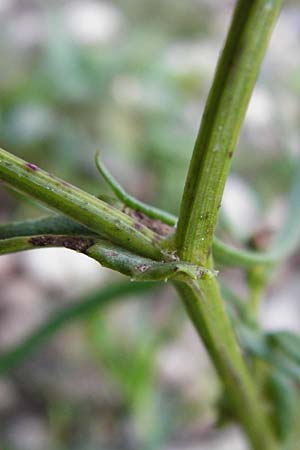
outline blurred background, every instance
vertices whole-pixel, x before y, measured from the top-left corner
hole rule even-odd
[[[123,186],[138,198],[177,214],[189,160],[215,66],[229,22],[234,2],[230,0],[126,0],[0,0],[0,146],[95,194],[108,193],[108,189],[94,167],[93,154],[99,148],[106,163]],[[106,302],[105,307],[92,308],[80,316],[81,320],[70,320],[11,371],[0,376],[0,450],[242,450],[246,447],[240,432],[231,425],[218,426],[217,404],[220,394],[220,386],[205,353],[172,288],[165,286],[128,287],[124,278],[100,267],[96,262],[69,250],[47,249],[0,257],[0,353],[13,348],[48,318],[75,304],[90,302],[108,286],[121,286],[118,301]],[[245,242],[261,229],[276,230],[284,219],[286,194],[292,169],[299,154],[300,90],[300,6],[298,1],[287,0],[274,34],[247,114],[223,202],[219,233],[229,227],[238,241]],[[299,279],[300,257],[295,256],[278,270],[261,306],[261,321],[265,329],[300,329]],[[0,186],[0,223],[48,214],[38,204]],[[242,274],[237,270],[221,270],[221,276],[240,296],[245,293]]]

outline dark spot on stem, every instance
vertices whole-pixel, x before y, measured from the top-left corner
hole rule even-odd
[[[158,235],[154,235],[153,240],[152,238],[152,243],[155,245],[159,244],[161,241],[161,237]]]
[[[143,228],[142,224],[139,222],[135,222],[134,225],[135,229],[140,230],[144,229]]]
[[[147,271],[151,266],[152,265],[146,264],[140,264],[136,266],[135,265],[135,269],[139,272],[143,273]]]
[[[155,232],[160,236],[166,236],[172,232],[174,228],[156,219],[152,219],[143,213],[134,209],[127,207],[123,208],[124,213],[135,219],[134,227],[138,230],[143,230],[143,226]]]
[[[229,158],[231,159],[233,155],[233,153],[231,150],[228,154]]]
[[[118,256],[118,253],[117,252],[112,250],[108,250],[107,252],[106,250],[106,256],[109,257],[114,257]]]
[[[78,252],[85,253],[88,248],[92,246],[94,243],[93,239],[74,236],[63,236],[45,235],[40,236],[36,236],[29,239],[29,241],[33,246],[42,247],[63,247],[74,250]]]
[[[32,171],[36,171],[38,170],[38,166],[37,166],[34,164],[30,163],[26,163],[25,166],[26,168]]]

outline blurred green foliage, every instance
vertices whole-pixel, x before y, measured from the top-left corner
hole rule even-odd
[[[186,172],[206,95],[233,2],[189,0],[117,0],[112,2],[121,19],[118,31],[111,40],[87,45],[75,40],[65,26],[63,8],[65,2],[30,2],[28,9],[20,2],[14,2],[14,7],[1,17],[0,40],[1,71],[0,78],[0,142],[1,146],[97,194],[107,189],[94,168],[93,152],[100,148],[112,171],[126,188],[141,199],[177,214]],[[93,427],[109,429],[114,438],[109,445],[110,450],[118,442],[118,449],[159,450],[176,429],[176,423],[186,424],[189,417],[206,408],[200,401],[191,401],[182,408],[185,399],[170,389],[158,385],[155,370],[158,350],[174,335],[180,333],[180,310],[173,306],[166,326],[156,327],[148,312],[157,306],[154,300],[149,307],[143,304],[130,339],[126,340],[108,324],[106,313],[93,312],[83,325],[86,349],[99,373],[105,372],[108,384],[119,398],[106,415],[86,403],[78,406],[66,398],[57,399],[44,392],[35,393],[43,405],[42,410],[47,418],[53,444],[50,450],[95,450],[100,444],[94,440]],[[246,122],[233,168],[259,197],[260,206],[267,206],[271,198],[287,186],[299,136],[299,54],[294,51],[294,17],[300,17],[299,4],[287,1],[286,11],[279,25],[284,44],[282,48],[271,45],[270,53],[258,83],[260,105]],[[44,36],[30,45],[15,44],[11,31],[18,27],[18,20],[25,13],[36,17]],[[8,200],[13,204],[13,217],[32,216],[32,204],[28,201],[26,207],[15,197]],[[2,450],[20,450],[4,443],[0,442]],[[128,419],[133,428],[128,431]],[[107,449],[107,442],[103,442],[103,448]],[[185,417],[179,413],[184,409]],[[162,294],[156,296],[162,301]]]

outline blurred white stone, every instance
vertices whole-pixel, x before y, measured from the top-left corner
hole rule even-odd
[[[209,439],[203,439],[204,442],[197,442],[193,445],[194,444],[180,445],[179,443],[172,445],[163,448],[163,450],[247,450],[248,448],[243,437],[241,431],[237,427],[231,426],[217,433],[214,433],[214,437],[209,437]]]
[[[179,388],[182,388],[187,395],[191,398],[190,390],[197,391],[197,395],[194,395],[194,398],[207,398],[207,394],[211,399],[215,394],[215,388],[213,370],[204,347],[196,333],[190,324],[187,324],[182,331],[182,334],[173,342],[162,347],[159,352],[157,361],[159,376],[167,385],[175,385]],[[202,388],[204,392],[200,392]]]
[[[141,81],[137,77],[131,76],[118,76],[114,78],[112,85],[112,93],[115,100],[123,106],[131,106],[141,102],[144,95],[144,90]]]
[[[195,375],[198,371],[199,367],[198,361],[193,358],[191,358],[191,354],[186,352],[186,349],[179,346],[174,345],[170,344],[162,349],[159,353],[159,369],[161,377],[169,384],[173,384],[184,386],[189,383],[195,380]]]
[[[15,408],[16,405],[18,401],[18,396],[16,391],[12,382],[11,382],[7,379],[1,378],[0,381],[0,413],[7,413],[9,409]]]
[[[164,62],[167,69],[172,72],[179,75],[183,75],[191,73],[197,73],[204,77],[208,78],[212,76],[217,62],[218,54],[218,45],[211,39],[208,41],[203,40],[199,42],[179,42],[175,43],[168,48],[165,54]]]
[[[2,14],[6,12],[8,9],[9,11],[9,7],[11,4],[11,0],[0,0],[0,14]]]
[[[141,107],[148,110],[160,108],[168,102],[168,98],[164,91],[156,83],[148,82],[144,82],[137,77],[131,76],[118,76],[114,78],[112,85],[112,93],[114,97],[114,100],[122,106],[129,107]]]
[[[256,87],[251,98],[247,112],[246,117],[246,125],[252,126],[256,128],[260,126],[265,126],[269,125],[272,121],[274,116],[275,108],[274,102],[272,97],[270,93],[266,90],[260,87]]]
[[[291,70],[292,67],[298,66],[300,61],[299,42],[300,20],[300,12],[299,8],[293,7],[288,8],[284,8],[281,13],[278,21],[272,34],[272,36],[266,57],[265,65],[270,64],[276,64],[276,69],[284,73]]]
[[[11,126],[16,134],[22,136],[22,142],[27,142],[36,139],[40,139],[48,135],[52,130],[55,125],[55,120],[53,115],[50,109],[41,104],[27,103],[17,108],[11,115]]]
[[[38,417],[32,416],[23,416],[16,418],[12,421],[8,430],[8,437],[10,442],[16,450],[46,450],[50,448],[50,440],[46,424]]]
[[[230,175],[227,181],[222,202],[222,208],[226,217],[236,234],[242,238],[247,238],[250,234],[257,229],[258,224],[260,224],[261,220],[258,201],[254,191],[250,187],[243,179],[236,175]]]
[[[22,253],[20,257],[22,258],[27,272],[32,275],[34,279],[46,287],[55,287],[65,289],[70,295],[77,294],[85,290],[98,284],[99,280],[103,279],[104,272],[99,263],[83,254],[77,253],[71,250],[58,248],[49,248],[45,249],[39,249],[32,251]]]
[[[275,232],[280,229],[281,225],[282,226],[287,213],[287,205],[286,198],[282,197],[278,197],[273,199],[270,203],[268,207],[265,215],[266,217],[265,224],[266,228],[271,230]]]
[[[1,255],[0,262],[0,277],[1,283],[7,281],[7,277],[9,276],[13,269],[15,263],[16,263],[18,255],[14,254],[8,254],[6,255]]]
[[[1,290],[0,305],[4,311],[3,316],[4,316],[0,323],[0,339],[1,347],[4,347],[12,345],[21,339],[31,331],[35,326],[39,324],[44,316],[44,309],[42,308],[44,299],[42,292],[35,284],[30,281],[23,279],[14,279],[13,281],[2,286]]]
[[[74,39],[80,43],[85,44],[107,43],[117,36],[121,25],[121,15],[115,6],[107,2],[89,0],[84,2],[78,1],[68,2],[65,7],[64,12],[64,23]]]
[[[45,31],[40,15],[36,12],[32,11],[25,11],[25,12],[15,16],[10,20],[6,22],[7,35],[8,39],[13,45],[15,47],[25,50],[29,49],[41,43],[44,37]]]
[[[196,101],[190,102],[185,106],[182,112],[183,117],[186,124],[186,126],[190,128],[194,134],[195,138],[196,138],[199,128],[199,123],[200,119],[202,116],[205,104],[204,101],[199,100],[201,99],[196,99]]]
[[[300,282],[298,274],[287,274],[283,277],[281,277],[281,283],[276,286],[268,295],[265,301],[262,302],[260,310],[260,321],[264,329],[268,331],[286,330],[299,333],[300,313],[299,296],[300,286]]]
[[[299,135],[299,131],[294,129],[289,133],[288,145],[288,149],[291,156],[297,160],[299,160],[300,158],[300,154]]]

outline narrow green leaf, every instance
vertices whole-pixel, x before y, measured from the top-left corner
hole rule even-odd
[[[70,305],[60,310],[43,323],[19,344],[12,348],[0,354],[0,374],[4,374],[18,366],[24,361],[36,350],[46,342],[53,335],[62,328],[76,320],[82,319],[93,311],[106,306],[117,300],[123,298],[128,295],[139,295],[153,288],[155,284],[149,283],[135,283],[121,282],[108,286],[102,287],[87,295]]]

